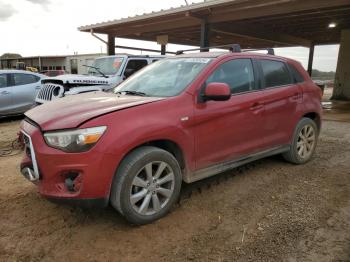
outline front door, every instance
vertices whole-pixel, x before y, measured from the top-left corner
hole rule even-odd
[[[195,134],[196,169],[199,170],[225,161],[238,159],[247,155],[261,150],[264,143],[264,139],[260,132],[263,124],[263,115],[264,107],[261,101],[259,86],[256,80],[256,73],[251,59],[234,59],[225,62],[218,66],[214,72],[207,79],[206,84],[213,82],[220,82],[227,83],[230,87],[232,95],[230,100],[226,101],[208,101],[204,103],[198,103],[195,108],[195,117],[196,121]]]
[[[35,75],[27,73],[13,73],[13,80],[14,86],[12,87],[13,101],[15,107],[16,113],[22,113],[26,111],[32,107],[35,103],[35,99],[37,94],[41,87],[40,78]]]
[[[0,75],[0,115],[6,115],[11,113],[12,107],[12,88],[10,85],[10,81],[9,74],[3,74],[5,73],[1,74]]]

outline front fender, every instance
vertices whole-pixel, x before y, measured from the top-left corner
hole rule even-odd
[[[175,126],[165,128],[159,132],[155,129],[150,129],[146,132],[140,137],[134,132],[128,132],[128,134],[121,135],[112,142],[110,146],[108,146],[106,152],[110,152],[105,155],[109,156],[114,155],[115,157],[115,172],[116,172],[121,163],[126,156],[131,152],[137,148],[143,145],[157,141],[164,140],[169,141],[174,143],[178,146],[182,153],[183,158],[185,162],[185,168],[183,171],[183,179],[185,182],[189,182],[194,166],[192,165],[194,162],[194,155],[190,152],[193,152],[194,146],[192,137],[181,129]],[[114,176],[111,176],[109,183],[110,185]],[[127,137],[132,137],[132,139],[124,139]]]
[[[154,141],[165,140],[175,143],[181,150],[185,164],[186,173],[190,173],[194,171],[195,167],[194,142],[194,130],[190,123],[193,118],[193,111],[192,96],[186,94],[181,98],[166,99],[146,104],[140,105],[101,116],[91,120],[80,127],[80,128],[105,125],[107,128],[106,132],[96,146],[98,151],[104,154],[113,155],[115,159],[115,169],[117,169],[120,163],[129,152],[140,146]],[[185,121],[181,120],[184,116],[188,116],[189,121]]]
[[[120,161],[129,153],[133,150],[142,145],[156,141],[162,140],[166,140],[175,143],[180,149],[183,155],[186,167],[191,170],[192,166],[193,160],[191,161],[192,154],[190,153],[194,151],[193,136],[184,130],[179,127],[175,126],[163,126],[163,128],[159,128],[160,126],[159,124],[158,127],[148,127],[146,131],[144,127],[142,134],[136,129],[125,130],[125,132],[121,132],[117,137],[115,134],[107,138],[110,142],[106,148],[104,148],[104,151],[117,156]]]

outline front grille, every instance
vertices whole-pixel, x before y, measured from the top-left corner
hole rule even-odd
[[[53,100],[53,99],[62,97],[64,92],[64,88],[62,85],[54,83],[44,83],[37,96],[36,101],[37,102],[42,103]]]
[[[33,169],[33,173],[30,180],[34,181],[39,179],[39,173],[38,164],[37,164],[35,152],[32,141],[30,136],[22,130],[21,132],[23,136],[23,140],[25,144],[25,149],[26,153],[31,160],[32,161]]]
[[[31,148],[30,141],[28,137],[29,136],[27,136],[23,134],[23,139],[25,146],[25,151],[29,158],[30,157],[31,159]]]

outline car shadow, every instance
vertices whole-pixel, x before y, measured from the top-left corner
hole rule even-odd
[[[175,213],[177,207],[181,206],[184,202],[190,198],[192,194],[197,192],[202,193],[209,190],[212,187],[216,187],[230,179],[237,177],[237,176],[246,175],[247,171],[254,169],[257,166],[262,166],[269,165],[272,163],[279,163],[284,161],[281,156],[277,155],[253,162],[222,173],[216,175],[190,184],[183,183],[179,199],[175,208],[174,207]],[[90,209],[78,207],[74,207],[65,205],[57,205],[61,208],[65,208],[70,209],[72,215],[76,216],[79,221],[83,222],[93,223],[97,223],[101,225],[106,224],[112,224],[113,226],[126,228],[133,228],[136,226],[129,223],[124,219],[122,215],[117,212],[114,208],[109,205],[105,208]]]

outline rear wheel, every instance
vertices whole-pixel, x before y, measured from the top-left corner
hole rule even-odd
[[[283,157],[288,161],[295,164],[302,164],[308,162],[312,157],[314,153],[317,144],[318,136],[318,129],[316,123],[312,119],[306,118],[302,118],[299,122],[296,128],[293,138],[290,151],[283,154]]]
[[[129,154],[122,162],[114,179],[110,197],[112,206],[118,210],[129,222],[136,224],[144,224],[152,222],[162,217],[167,214],[176,201],[179,196],[182,181],[181,170],[177,161],[173,155],[166,151],[155,147],[151,147],[147,146],[138,148]]]

